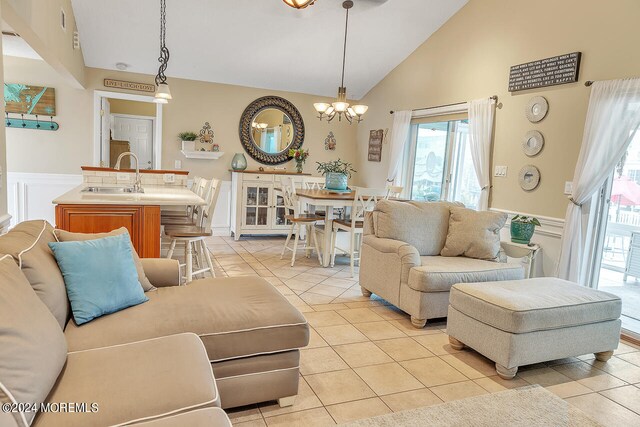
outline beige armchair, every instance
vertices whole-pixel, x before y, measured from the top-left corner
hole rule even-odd
[[[406,202],[380,201],[374,210],[366,216],[360,268],[360,283],[363,295],[368,296],[374,293],[411,315],[412,324],[418,328],[424,327],[428,319],[447,317],[450,287],[456,283],[513,280],[525,278],[522,265],[460,257],[444,257],[439,255],[447,238],[451,202]]]

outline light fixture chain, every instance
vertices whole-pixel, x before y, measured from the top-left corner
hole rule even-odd
[[[344,80],[345,70],[346,56],[347,42],[348,26],[349,10],[347,7],[346,11],[345,28],[345,33],[343,49],[342,73],[341,82],[341,87],[344,87]]]
[[[160,55],[158,59],[160,63],[159,69],[155,81],[157,85],[162,84],[166,84],[166,79],[165,72],[167,68],[169,59],[169,51],[166,45],[166,0],[160,0],[160,10],[161,14],[160,25]]]

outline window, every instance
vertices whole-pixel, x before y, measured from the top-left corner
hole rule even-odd
[[[412,123],[410,149],[405,151],[405,164],[403,180],[410,191],[411,200],[430,201],[445,200],[462,202],[466,206],[472,208],[476,207],[480,197],[481,190],[478,184],[473,164],[469,145],[468,120],[463,118],[450,119],[437,121]]]

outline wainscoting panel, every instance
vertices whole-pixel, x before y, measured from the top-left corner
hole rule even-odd
[[[22,221],[37,219],[45,219],[55,226],[55,215],[52,200],[82,183],[82,174],[49,174],[8,172],[8,211],[11,216],[11,227]],[[223,181],[214,215],[212,228],[215,236],[230,236],[231,181]]]
[[[22,221],[37,219],[45,219],[55,226],[55,215],[52,200],[82,183],[82,174],[49,174],[9,172],[7,176],[8,184],[8,212],[12,216],[11,227]]]
[[[555,276],[556,270],[561,248],[561,241],[564,225],[564,219],[529,214],[494,208],[490,208],[493,211],[507,213],[509,217],[505,226],[501,232],[501,240],[510,240],[510,226],[511,218],[518,214],[529,216],[534,216],[540,220],[542,227],[537,227],[531,242],[538,243],[542,249],[541,257],[536,260],[535,269],[533,276],[537,277],[546,276]]]

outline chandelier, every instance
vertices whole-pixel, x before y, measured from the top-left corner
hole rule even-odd
[[[303,9],[311,5],[316,1],[314,0],[283,0],[286,4],[294,8],[299,9]]]
[[[362,117],[369,108],[365,105],[356,105],[350,106],[346,99],[347,93],[344,85],[344,81],[346,54],[348,26],[349,11],[353,6],[353,1],[348,0],[343,2],[342,6],[346,10],[345,33],[343,50],[342,73],[341,84],[338,90],[338,95],[336,101],[331,104],[325,103],[314,103],[314,107],[319,114],[318,117],[322,121],[325,117],[329,123],[337,116],[340,122],[343,116],[351,124],[355,118],[358,123],[362,121]]]
[[[172,98],[165,74],[169,59],[169,51],[166,45],[165,39],[166,37],[166,0],[160,0],[160,13],[161,17],[160,24],[160,55],[158,59],[160,65],[155,80],[157,87],[154,102],[165,104]]]

